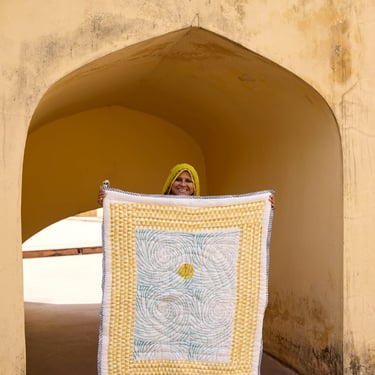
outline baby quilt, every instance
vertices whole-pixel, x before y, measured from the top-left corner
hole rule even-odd
[[[269,246],[273,211],[269,200],[272,190],[234,196],[190,197],[137,194],[108,188],[103,207],[103,297],[102,301],[98,357],[98,374],[103,375],[194,375],[238,375],[259,374],[262,351],[262,332],[264,312],[267,304],[268,283]]]

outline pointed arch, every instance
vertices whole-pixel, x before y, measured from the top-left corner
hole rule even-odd
[[[142,192],[158,192],[169,169],[175,162],[186,161],[196,165],[202,177],[204,194],[234,194],[271,188],[276,191],[277,205],[271,251],[270,286],[270,301],[265,324],[265,346],[271,353],[298,368],[306,367],[306,359],[312,363],[319,360],[317,352],[331,346],[337,355],[341,356],[342,310],[342,168],[341,143],[336,121],[328,105],[318,92],[297,76],[269,60],[227,39],[206,30],[193,27],[172,32],[120,50],[90,63],[62,78],[46,92],[35,111],[30,127],[25,151],[22,214],[24,238],[60,218],[93,208],[98,185],[104,178],[109,178],[114,186]],[[295,324],[304,321],[314,328],[306,336],[304,324]],[[44,197],[37,207],[34,199],[36,195]]]

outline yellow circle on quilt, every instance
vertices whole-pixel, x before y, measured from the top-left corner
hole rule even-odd
[[[178,271],[178,273],[181,277],[185,279],[189,279],[193,276],[194,272],[194,269],[192,265],[186,263],[181,265]]]

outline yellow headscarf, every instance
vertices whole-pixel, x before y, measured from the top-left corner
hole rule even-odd
[[[182,163],[174,166],[171,170],[164,185],[162,190],[162,194],[169,194],[172,186],[175,181],[180,174],[185,171],[189,173],[193,183],[194,190],[193,195],[200,195],[200,187],[198,174],[194,167],[186,163]]]

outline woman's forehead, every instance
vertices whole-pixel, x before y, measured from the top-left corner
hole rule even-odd
[[[180,172],[177,176],[178,177],[184,176],[187,177],[192,178],[192,176],[191,172],[187,170],[184,170]]]

